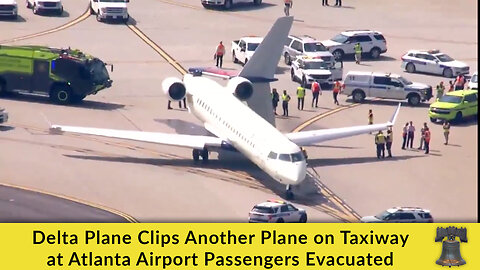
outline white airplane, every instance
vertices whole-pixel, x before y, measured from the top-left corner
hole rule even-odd
[[[261,96],[266,97],[261,102],[257,102],[263,110],[272,113],[269,82],[273,81],[276,68],[280,58],[284,42],[286,40],[293,21],[293,17],[282,17],[277,20],[251,59],[237,76],[229,79],[225,88],[215,81],[205,77],[188,74],[184,75],[183,80],[176,78],[167,78],[162,83],[163,92],[173,101],[181,100],[186,96],[189,112],[194,114],[204,125],[207,130],[216,136],[207,136],[172,134],[152,132],[132,131],[56,125],[51,125],[51,132],[56,133],[69,132],[101,136],[192,148],[194,161],[199,161],[200,156],[204,162],[208,161],[209,152],[225,150],[238,151],[276,180],[286,186],[286,194],[288,198],[293,198],[291,187],[299,184],[306,178],[307,163],[300,146],[306,146],[330,140],[362,134],[386,129],[394,124],[400,108],[400,103],[390,121],[380,124],[299,132],[284,134],[277,130],[268,119],[268,115],[261,116],[244,103],[254,96]]]

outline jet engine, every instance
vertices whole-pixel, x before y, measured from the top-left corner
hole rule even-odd
[[[168,96],[168,98],[172,101],[176,101],[181,100],[185,97],[186,93],[186,88],[184,84],[180,79],[174,77],[170,77],[163,80],[162,85],[163,93]]]
[[[244,78],[240,77],[235,77],[231,79],[230,79],[227,85],[227,89],[235,95],[238,99],[243,101],[248,99],[252,96],[253,92],[253,84],[248,80]]]

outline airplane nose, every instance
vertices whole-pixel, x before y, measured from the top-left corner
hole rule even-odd
[[[293,163],[289,166],[288,167],[288,171],[286,171],[286,179],[289,183],[286,184],[296,185],[301,183],[305,179],[306,173],[306,161],[301,161],[303,162]]]

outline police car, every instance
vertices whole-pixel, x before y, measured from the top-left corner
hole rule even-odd
[[[291,69],[291,77],[292,81],[296,81],[300,82],[303,87],[310,87],[315,80],[323,86],[329,86],[333,85],[333,80],[341,80],[343,75],[343,70],[341,66],[341,61],[334,64],[330,62],[326,62],[320,58],[313,58],[305,56],[301,57],[297,57],[295,61],[292,62]]]
[[[412,73],[417,72],[436,74],[441,75],[448,78],[451,78],[460,74],[469,74],[469,66],[463,62],[455,60],[449,56],[443,53],[438,50],[411,50],[401,57],[402,61],[401,67],[408,72]]]
[[[279,200],[266,200],[268,201],[255,205],[249,214],[249,222],[253,223],[260,222],[275,222],[279,223],[290,222],[296,222],[305,223],[307,220],[307,214],[305,210],[297,208],[290,203]]]
[[[360,221],[366,223],[430,223],[434,221],[430,213],[430,210],[419,208],[421,207],[395,207],[386,210],[374,216],[367,216],[363,217]]]

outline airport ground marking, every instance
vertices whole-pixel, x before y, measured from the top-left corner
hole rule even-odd
[[[121,217],[131,223],[139,223],[136,219],[129,215],[118,210],[98,204],[86,201],[72,197],[41,190],[29,187],[25,187],[17,185],[5,183],[0,183],[0,186],[3,186],[16,189],[21,190],[32,192],[58,198],[61,199],[70,201],[81,204],[108,212]]]
[[[50,29],[36,33],[23,36],[9,39],[0,41],[0,44],[6,43],[10,43],[19,41],[38,37],[54,33],[60,31],[64,30],[77,24],[87,19],[90,15],[90,7],[88,7],[86,11],[81,15],[75,19],[64,24],[60,26]]]

